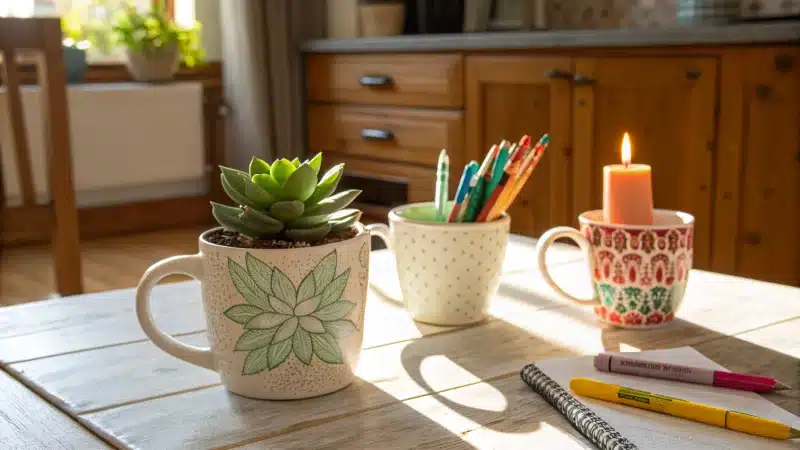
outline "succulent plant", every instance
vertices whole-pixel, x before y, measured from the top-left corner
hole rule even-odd
[[[223,190],[237,206],[230,206],[212,202],[212,213],[219,224],[228,230],[237,232],[253,238],[270,238],[294,241],[315,241],[350,227],[360,219],[361,211],[354,209],[345,209],[362,191],[353,189],[333,194],[342,176],[344,164],[339,164],[331,168],[318,180],[323,155],[319,152],[312,159],[301,162],[297,157],[293,160],[279,159],[270,164],[254,156],[249,164],[249,173],[220,165]]]

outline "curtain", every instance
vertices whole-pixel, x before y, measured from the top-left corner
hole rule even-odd
[[[305,154],[304,100],[302,58],[299,48],[305,40],[324,36],[324,0],[224,0],[219,2],[222,42],[223,94],[229,106],[229,112],[226,118],[226,155],[224,164],[244,170],[253,155],[269,160],[284,157],[291,159]]]

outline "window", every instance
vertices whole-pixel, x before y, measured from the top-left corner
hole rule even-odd
[[[0,16],[30,17],[35,16],[63,16],[67,27],[80,27],[84,33],[94,44],[87,50],[89,63],[107,63],[118,62],[123,59],[124,51],[114,44],[111,32],[113,16],[122,5],[129,3],[141,10],[150,9],[156,0],[0,0]],[[195,20],[195,0],[174,0],[166,2],[176,22],[183,25],[192,25]]]

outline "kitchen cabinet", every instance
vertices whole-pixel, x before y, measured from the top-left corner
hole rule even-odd
[[[800,285],[800,66],[800,51],[796,47],[738,51],[722,57],[721,114],[719,128],[719,155],[716,162],[718,182],[716,188],[714,221],[713,270],[792,285]]]

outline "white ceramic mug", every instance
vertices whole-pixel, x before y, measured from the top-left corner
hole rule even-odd
[[[297,399],[322,395],[344,388],[352,382],[361,351],[369,266],[370,236],[359,223],[359,233],[352,239],[318,246],[288,249],[247,249],[216,245],[205,238],[213,229],[200,236],[198,254],[171,257],[154,264],[143,275],[136,292],[136,306],[139,323],[152,342],[170,355],[219,373],[223,384],[231,391],[244,396],[265,399]],[[186,274],[201,282],[210,348],[200,348],[183,343],[156,327],[149,306],[151,290],[159,280],[171,274]]]
[[[388,215],[389,226],[382,224],[371,224],[366,227],[374,235],[380,237],[394,254],[404,303],[414,320],[421,322],[449,326],[470,324],[482,321],[487,317],[490,301],[497,291],[509,235],[510,219],[507,214],[491,222],[471,223],[446,223],[417,219],[436,216],[432,202],[400,206],[391,210]]]

